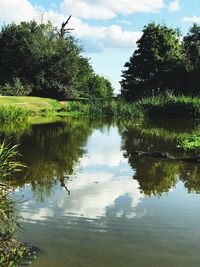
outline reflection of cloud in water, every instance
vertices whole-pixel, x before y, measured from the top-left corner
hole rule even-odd
[[[108,207],[107,208],[107,216],[112,217],[122,218],[131,219],[136,218],[138,219],[145,216],[147,212],[147,210],[141,207],[139,207],[134,203],[134,199],[128,194],[124,194],[126,195],[121,196],[116,199],[114,204]]]
[[[126,160],[123,156],[123,153],[120,151],[121,147],[121,137],[119,136],[117,128],[112,128],[106,133],[107,132],[102,133],[99,131],[94,131],[91,137],[88,142],[88,146],[87,150],[90,157],[84,157],[81,161],[81,165],[85,167],[89,166],[93,166],[104,165],[111,167],[116,166],[118,166],[120,162],[126,162]]]
[[[68,208],[65,212],[68,213],[68,212],[73,213],[78,215],[82,214],[88,218],[95,218],[105,216],[106,208],[114,204],[116,199],[120,196],[125,194],[129,195],[132,199],[132,206],[134,207],[138,205],[142,196],[138,189],[138,185],[137,181],[127,179],[124,177],[121,179],[114,180],[112,174],[101,174],[102,179],[98,179],[98,184],[91,182],[97,180],[97,177],[95,180],[95,174],[82,174],[81,181],[89,180],[90,182],[85,184],[80,185],[77,181],[72,181],[69,185],[72,189],[71,193],[72,197],[69,199],[67,204]],[[63,206],[62,207],[66,206],[66,199],[62,198],[59,204]]]
[[[56,216],[56,214],[60,217],[73,215],[74,216],[82,216],[86,218],[93,219],[110,215],[112,214],[108,212],[112,209],[116,211],[112,215],[116,217],[124,217],[128,219],[137,217],[136,208],[143,197],[139,190],[137,181],[123,177],[120,179],[115,180],[112,174],[101,173],[97,175],[102,178],[97,179],[95,174],[81,173],[77,178],[69,182],[68,186],[71,190],[71,196],[67,195],[65,190],[56,190],[50,202],[47,200],[39,205],[35,205],[33,199],[24,203],[21,214],[26,219],[35,221],[39,220],[39,221]],[[119,210],[119,204],[124,198],[129,199],[131,203],[126,203],[126,205],[121,205]],[[94,182],[98,181],[98,183]]]
[[[66,192],[66,191],[60,188],[55,188],[50,201],[47,197],[43,203],[38,203],[32,199],[24,203],[21,214],[28,221],[42,221],[48,219],[62,218],[66,216],[75,216],[93,219],[112,216],[117,217],[122,217],[128,219],[143,217],[144,212],[137,207],[141,200],[144,196],[140,192],[138,182],[132,179],[133,173],[126,159],[124,159],[122,151],[120,151],[120,137],[116,129],[114,128],[110,130],[110,135],[108,135],[99,131],[95,131],[88,142],[87,148],[88,154],[80,160],[80,170],[85,170],[80,172],[77,171],[76,178],[74,177],[68,181],[67,186],[71,193],[69,197]],[[30,188],[27,188],[24,192],[27,197],[30,196]]]

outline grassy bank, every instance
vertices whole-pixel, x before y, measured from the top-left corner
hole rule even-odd
[[[0,96],[0,106],[3,107],[11,107],[15,106],[16,108],[18,107],[28,111],[31,114],[42,114],[46,112],[58,111],[59,110],[62,108],[62,104],[56,100],[54,99],[45,98],[35,97],[24,97],[6,96]]]
[[[143,116],[142,111],[139,106],[138,103],[128,103],[123,101],[117,100],[111,100],[96,99],[92,100],[87,101],[89,102],[83,103],[78,101],[74,102],[69,102],[65,109],[66,112],[75,113],[85,115],[101,117],[103,116],[114,117],[121,117],[125,118],[128,117],[132,117]]]
[[[77,116],[82,115],[99,116],[122,117],[137,117],[164,118],[200,118],[200,98],[195,98],[183,96],[178,96],[169,95],[165,96],[146,98],[136,102],[130,103],[117,99],[117,100],[92,99],[85,101],[64,101],[60,102],[54,99],[34,97],[6,97],[0,96],[0,119],[4,116],[3,112],[8,113],[12,111],[11,119],[15,120],[15,118],[20,117],[22,118],[28,115],[56,115],[63,116],[70,115]],[[20,110],[22,114],[17,114]]]
[[[30,123],[34,122],[36,120],[38,123],[38,116],[50,118],[50,117],[57,119],[60,117],[71,116],[84,116],[101,117],[128,118],[128,119],[136,117],[147,118],[157,118],[200,119],[200,98],[195,98],[183,96],[174,96],[169,94],[165,96],[146,98],[136,102],[128,103],[119,99],[114,100],[102,99],[93,99],[81,101],[64,101],[60,102],[53,99],[34,97],[0,97],[0,122],[4,122],[10,125],[10,122],[27,122],[29,116],[32,116]],[[200,147],[200,133],[197,132],[195,137],[191,135],[182,141],[181,146],[185,149],[196,149]],[[17,130],[21,126],[14,127],[12,128]],[[26,129],[28,129],[26,124]]]
[[[88,102],[84,103],[78,101],[74,102],[70,102],[65,108],[65,111],[72,112],[80,112],[81,114],[85,114],[95,116],[102,116],[102,115],[118,117],[137,117],[162,118],[196,118],[200,118],[200,98],[194,98],[190,97],[180,96],[166,95],[168,96],[163,96],[147,98],[141,100],[136,102],[128,103],[124,101],[120,100],[89,100]]]
[[[180,118],[182,119],[187,118],[191,118],[195,119],[200,118],[200,98],[195,98],[187,96],[180,96],[166,95],[168,96],[163,96],[148,98],[142,100],[138,102],[138,104],[143,112],[145,116],[152,118]]]

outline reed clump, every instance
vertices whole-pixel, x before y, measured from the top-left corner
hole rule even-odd
[[[3,141],[0,145],[0,266],[5,267],[12,267],[16,266],[23,257],[31,253],[31,248],[24,244],[14,239],[14,237],[18,230],[20,225],[20,218],[16,214],[15,210],[16,202],[10,196],[10,192],[12,191],[12,187],[8,185],[7,179],[10,179],[14,174],[22,169],[25,166],[18,161],[17,160],[19,154],[17,150],[17,146],[7,142]]]
[[[15,106],[1,106],[0,109],[0,122],[3,123],[20,122],[24,122],[28,120],[28,116],[30,115],[30,111],[24,108]]]
[[[138,104],[143,111],[145,116],[146,116],[150,118],[183,118],[181,119],[190,118],[200,118],[200,98],[196,97],[186,96],[176,96],[172,95],[168,94],[170,95],[165,95],[143,99],[138,102]]]

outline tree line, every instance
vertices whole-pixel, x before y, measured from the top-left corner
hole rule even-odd
[[[181,95],[200,96],[200,25],[194,23],[185,37],[181,36],[180,30],[167,27],[166,24],[160,24],[150,23],[144,27],[142,37],[137,42],[137,48],[134,52],[129,61],[125,63],[122,73],[121,88],[121,93],[124,98],[131,101],[153,96],[163,95],[169,92],[175,95]]]
[[[88,58],[81,56],[82,49],[76,40],[65,27],[68,21],[62,24],[61,30],[57,30],[49,21],[47,24],[41,23],[39,24],[34,21],[29,22],[22,22],[18,25],[14,23],[2,26],[0,33],[0,95],[25,95],[47,97],[63,100],[68,98],[81,97],[110,97],[114,93],[110,81],[95,73],[90,63]]]

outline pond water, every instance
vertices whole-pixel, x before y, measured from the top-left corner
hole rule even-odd
[[[23,156],[23,161],[28,167],[15,183],[16,189],[15,197],[20,200],[23,195],[23,201],[19,203],[18,214],[24,218],[22,226],[24,230],[19,233],[18,238],[23,241],[27,241],[41,249],[37,259],[33,261],[32,267],[147,267],[177,267],[200,266],[200,194],[200,167],[196,164],[185,163],[178,161],[169,161],[157,158],[141,157],[134,155],[134,150],[151,151],[164,151],[174,155],[187,155],[177,145],[177,140],[199,129],[198,123],[183,121],[160,121],[142,122],[137,120],[133,121],[94,121],[87,119],[77,119],[73,118],[66,121],[43,125],[35,125],[27,132],[17,137],[17,141],[21,143],[20,150]]]

